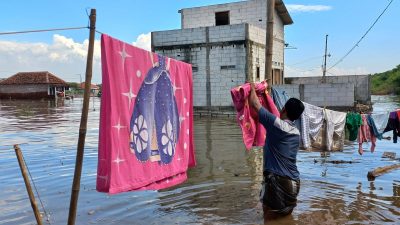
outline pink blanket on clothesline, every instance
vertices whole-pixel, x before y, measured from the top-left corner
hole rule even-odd
[[[102,88],[99,141],[97,180],[96,189],[101,192],[114,193],[136,190],[156,190],[173,186],[183,182],[187,179],[186,169],[195,165],[193,134],[193,115],[192,74],[191,65],[186,63],[167,58],[135,47],[106,35],[102,35],[101,39],[102,71]]]

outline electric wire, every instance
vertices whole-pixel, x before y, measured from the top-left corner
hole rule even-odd
[[[386,7],[373,23],[369,28],[364,34],[352,48],[341,58],[332,66],[327,70],[329,70],[336,66],[344,60],[357,46],[358,48],[358,44],[362,41],[375,25],[382,16],[387,10],[391,4],[392,4],[393,0],[390,0],[390,1]]]

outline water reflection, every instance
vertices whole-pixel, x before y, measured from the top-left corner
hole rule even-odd
[[[110,196],[95,191],[95,183],[97,163],[99,101],[96,97],[94,106],[96,110],[90,110],[79,206],[77,224],[263,224],[262,210],[258,202],[259,189],[262,178],[262,150],[246,151],[242,142],[241,133],[235,121],[228,118],[196,118],[194,130],[197,161],[198,165],[188,173],[189,179],[184,184],[158,192],[153,191],[131,192]],[[291,216],[269,222],[269,224],[400,224],[400,170],[394,171],[380,177],[371,183],[366,178],[367,171],[396,161],[380,158],[383,152],[397,150],[400,146],[387,141],[378,141],[375,153],[366,152],[362,157],[357,154],[357,146],[350,142],[346,142],[344,152],[335,152],[328,155],[322,155],[317,152],[299,151],[298,165],[301,176],[301,184],[298,205]],[[68,210],[82,100],[77,98],[73,101],[54,102],[42,101],[0,101],[0,145],[11,145],[15,143],[26,143],[21,146],[30,169],[47,210],[51,213],[52,224],[65,224]],[[0,220],[0,224],[31,224],[34,220],[14,152],[0,150]],[[379,97],[373,96],[375,111],[383,111],[400,106],[395,97]],[[350,164],[336,164],[324,163],[324,159],[329,160],[343,160],[357,162]]]

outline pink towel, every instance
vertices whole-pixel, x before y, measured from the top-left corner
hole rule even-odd
[[[364,142],[368,142],[371,141],[371,149],[370,147],[371,152],[374,152],[376,144],[376,138],[373,133],[371,131],[367,121],[367,115],[363,114],[362,115],[362,124],[359,129],[358,133],[358,137],[359,149],[358,151],[361,156],[363,153],[362,145]]]
[[[262,124],[258,120],[258,112],[254,108],[250,106],[248,102],[248,98],[250,94],[251,88],[250,83],[247,83],[238,87],[231,89],[231,94],[234,106],[237,112],[237,120],[242,130],[243,138],[244,143],[247,150],[249,150],[254,146],[263,146],[265,143],[266,131]],[[255,83],[255,87],[260,103],[264,107],[270,112],[278,117],[280,116],[279,112],[272,99],[266,90],[268,84],[264,81],[259,83]]]
[[[187,177],[186,172],[188,168],[195,166],[195,161],[193,135],[193,119],[192,74],[191,65],[148,52],[102,34],[101,41],[102,67],[102,88],[97,179],[97,190],[101,192],[114,193],[136,190],[156,190],[173,186],[183,182]]]

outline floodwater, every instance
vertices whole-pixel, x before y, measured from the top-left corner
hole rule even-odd
[[[260,150],[246,152],[242,143],[240,130],[233,118],[195,118],[195,141],[198,166],[189,171],[189,180],[183,184],[163,191],[152,191],[130,192],[110,196],[95,190],[97,159],[99,100],[95,99],[90,105],[89,121],[77,217],[77,224],[263,224],[262,211],[258,202],[258,197],[262,173],[262,159]],[[45,209],[50,215],[50,224],[66,224],[73,176],[82,100],[51,102],[45,101],[0,101],[0,224],[35,224],[35,220],[14,152],[11,148],[12,144],[19,143]],[[383,151],[395,151],[400,157],[400,143],[396,144],[386,140],[378,142],[374,154],[368,151],[369,147],[366,143],[364,156],[358,156],[356,143],[347,143],[343,152],[332,153],[326,158],[315,152],[300,151],[298,155],[298,165],[301,176],[301,187],[297,206],[292,215],[267,224],[400,224],[400,169],[379,177],[374,181],[367,181],[367,172],[379,166],[394,164],[399,161],[381,158]],[[391,96],[373,96],[374,111],[386,111],[400,108],[400,98]],[[353,164],[331,164],[323,161],[327,160],[352,160]]]

